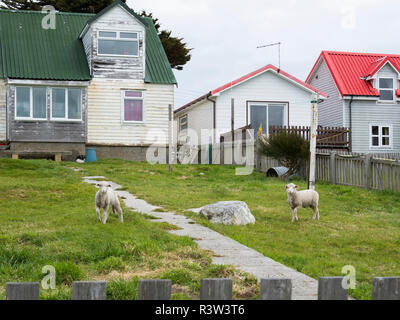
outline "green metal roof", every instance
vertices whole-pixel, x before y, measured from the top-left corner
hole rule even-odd
[[[52,80],[86,81],[91,79],[89,68],[83,45],[78,36],[89,21],[93,21],[100,14],[56,13],[56,29],[42,29],[42,20],[45,14],[37,11],[22,11],[0,10],[0,78]],[[152,19],[140,17],[147,25],[146,36],[146,66],[145,83],[173,84],[177,83],[160,40],[155,29]]]

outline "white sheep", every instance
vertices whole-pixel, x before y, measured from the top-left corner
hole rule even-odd
[[[320,217],[318,208],[319,196],[318,192],[311,190],[298,191],[299,186],[291,183],[286,186],[286,190],[288,198],[288,202],[290,207],[292,211],[292,222],[299,221],[297,214],[298,209],[303,208],[308,208],[308,207],[312,208],[314,212],[313,219],[318,221]]]
[[[120,222],[123,223],[123,215],[120,204],[117,194],[113,190],[111,185],[105,182],[103,182],[96,185],[99,189],[95,197],[95,205],[97,216],[98,221],[106,224],[108,218],[110,205],[113,212],[118,214]],[[103,211],[103,216],[101,221],[100,213],[100,209],[104,210]]]

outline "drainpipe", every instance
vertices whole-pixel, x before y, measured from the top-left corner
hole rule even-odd
[[[352,105],[354,97],[355,96],[351,96],[351,98],[349,104],[349,120],[350,136],[350,151],[352,151]]]
[[[211,99],[210,100],[211,92],[207,95],[206,99],[211,102],[213,103],[213,140],[215,144],[216,142],[216,101]]]

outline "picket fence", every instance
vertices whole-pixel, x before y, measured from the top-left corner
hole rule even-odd
[[[292,283],[291,279],[281,279],[269,278],[260,280],[260,300],[292,300]],[[171,294],[172,280],[156,279],[154,280],[139,280],[138,285],[138,300],[171,300]],[[232,300],[233,296],[232,290],[233,284],[232,279],[202,279],[200,289],[200,300]],[[349,300],[349,291],[343,284],[349,280],[344,277],[322,277],[318,279],[318,300]],[[72,283],[72,300],[106,300],[107,296],[106,281],[80,281]],[[400,277],[378,277],[373,279],[372,284],[372,300],[400,300]],[[10,282],[6,284],[6,300],[40,300],[40,287],[38,282],[28,282],[26,283]]]

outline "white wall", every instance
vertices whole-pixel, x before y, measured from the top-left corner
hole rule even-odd
[[[6,138],[6,123],[7,119],[6,118],[6,88],[4,80],[0,80],[0,141],[5,140]]]
[[[145,84],[141,82],[136,83],[131,80],[106,80],[94,79],[89,87],[88,121],[88,143],[95,144],[139,146],[146,146],[152,144],[165,145],[168,141],[168,105],[174,103],[174,85]],[[127,124],[122,122],[122,111],[121,90],[144,90],[144,109],[145,107],[144,116],[145,120],[143,124]]]
[[[246,101],[254,101],[289,102],[289,126],[310,126],[311,120],[311,93],[305,90],[273,73],[268,71],[220,94],[217,98],[216,110],[217,128],[225,130],[227,132],[231,130],[231,98],[235,98],[235,129],[243,127],[247,125],[246,120]],[[288,113],[285,109],[286,118]],[[250,112],[249,114],[249,122],[250,120]],[[285,124],[288,124],[286,119]]]

